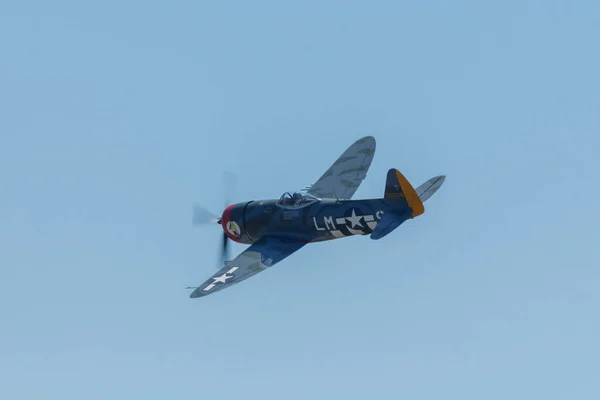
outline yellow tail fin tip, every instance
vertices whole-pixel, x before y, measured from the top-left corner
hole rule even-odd
[[[405,177],[396,169],[396,175],[401,188],[409,207],[412,209],[412,218],[416,217],[424,213],[424,206],[421,200],[413,187]]]

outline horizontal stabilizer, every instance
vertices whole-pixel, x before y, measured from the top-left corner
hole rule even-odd
[[[427,181],[421,185],[417,189],[416,187],[416,192],[423,203],[427,200],[441,187],[444,182],[446,177],[444,175],[440,175],[432,178]]]
[[[387,212],[383,215],[381,219],[377,224],[373,232],[371,233],[370,238],[374,240],[377,240],[382,238],[391,232],[407,220],[411,218],[412,211],[409,209],[402,214],[398,214],[393,212]]]

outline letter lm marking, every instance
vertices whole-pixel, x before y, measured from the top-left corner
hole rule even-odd
[[[320,228],[317,224],[316,217],[313,217],[313,222],[316,229],[316,230],[320,231],[324,231],[326,229],[324,228]]]

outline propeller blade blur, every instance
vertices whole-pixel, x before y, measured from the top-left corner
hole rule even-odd
[[[219,217],[202,207],[197,205],[195,205],[193,209],[193,225],[204,225],[214,223],[219,223]]]
[[[221,224],[221,217],[216,215],[210,211],[199,205],[194,205],[193,212],[193,216],[192,220],[194,225],[198,226],[210,224]],[[231,172],[226,172],[223,173],[222,192],[226,207],[230,204],[235,194],[237,186],[237,175]],[[230,239],[223,231],[221,242],[220,257],[220,262],[217,268],[222,268],[225,262],[230,260],[228,247]]]
[[[229,260],[229,256],[228,247],[229,239],[225,233],[224,232],[222,239],[221,260],[221,262],[218,268],[221,268],[224,264],[224,262]]]
[[[237,186],[237,181],[238,181],[237,177],[234,173],[225,171],[223,175],[223,191],[225,206],[229,205],[234,197]]]

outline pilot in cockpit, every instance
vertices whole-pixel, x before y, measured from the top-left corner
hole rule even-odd
[[[294,192],[292,196],[293,198],[294,204],[297,205],[301,203],[304,197],[301,193],[297,192]]]
[[[299,192],[295,192],[292,194],[286,191],[280,200],[281,204],[288,206],[291,206],[298,205],[304,200],[304,196]]]

